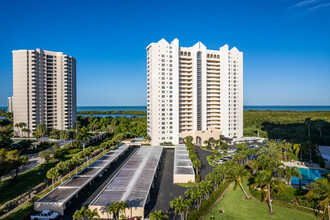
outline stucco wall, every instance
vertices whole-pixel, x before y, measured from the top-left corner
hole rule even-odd
[[[184,174],[173,174],[173,182],[176,183],[184,183],[195,182],[195,175],[193,174],[188,174],[190,175]]]

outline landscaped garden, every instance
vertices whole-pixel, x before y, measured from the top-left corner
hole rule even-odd
[[[224,195],[205,217],[204,219],[218,219],[226,219],[230,220],[235,219],[252,219],[256,220],[273,219],[282,219],[284,220],[289,219],[310,220],[314,219],[318,219],[314,214],[301,211],[285,207],[274,205],[273,208],[275,215],[268,214],[269,207],[267,203],[263,203],[259,200],[253,198],[249,192],[248,193],[252,199],[246,199],[242,190],[238,189],[234,191],[234,183],[228,189]],[[245,189],[248,189],[246,182],[244,182]],[[223,210],[223,213],[219,213],[219,210]]]

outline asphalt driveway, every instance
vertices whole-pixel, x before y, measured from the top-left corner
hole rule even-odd
[[[155,211],[160,209],[167,212],[171,219],[177,219],[178,216],[174,215],[173,211],[170,207],[170,202],[176,197],[180,196],[180,195],[184,197],[184,193],[187,189],[187,188],[179,186],[173,183],[174,156],[174,149],[170,149],[164,148],[163,155],[162,155],[160,167],[158,172],[158,176],[155,182],[155,186],[150,192],[151,197],[150,198],[150,202],[146,205],[145,210],[145,217],[149,219],[149,214]]]
[[[200,171],[201,179],[204,180],[205,180],[205,176],[209,173],[212,172],[213,168],[208,162],[206,158],[208,156],[213,154],[212,152],[208,151],[205,150],[198,146],[195,146],[196,153],[198,158],[202,161],[202,165]]]

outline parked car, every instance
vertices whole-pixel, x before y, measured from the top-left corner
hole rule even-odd
[[[231,149],[226,152],[228,153],[233,153],[237,151],[236,149]]]
[[[223,154],[225,152],[221,150],[218,150],[219,155],[220,154]]]
[[[60,215],[56,212],[54,212],[50,210],[45,210],[40,213],[36,213],[36,214],[30,216],[30,219],[33,220],[40,220],[38,219],[47,220],[51,220],[55,219]]]
[[[247,148],[251,149],[254,149],[260,147],[257,145],[252,145]]]

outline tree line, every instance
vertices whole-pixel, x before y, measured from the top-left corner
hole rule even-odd
[[[78,111],[78,114],[83,115],[102,115],[106,114],[109,115],[116,114],[121,115],[119,114],[132,115],[139,115],[143,116],[147,115],[147,112],[145,111]]]
[[[194,187],[187,189],[185,193],[185,197],[180,196],[175,198],[170,204],[175,213],[179,214],[182,220],[187,219],[192,219],[197,218],[196,215],[204,202],[207,202],[212,192],[217,191],[219,187],[229,182],[234,182],[234,190],[241,189],[244,194],[244,199],[251,199],[244,186],[243,181],[247,181],[250,189],[261,193],[262,197],[262,202],[268,202],[269,214],[275,214],[272,205],[274,197],[280,193],[284,193],[291,185],[291,181],[292,177],[303,178],[296,167],[287,167],[281,162],[288,152],[299,153],[299,149],[295,148],[291,144],[285,149],[284,143],[278,143],[274,141],[268,141],[265,146],[255,149],[249,149],[246,144],[240,144],[238,153],[228,162],[221,164],[216,167],[206,177],[206,181],[203,180]],[[310,191],[304,195],[306,200],[316,200],[319,206],[324,210],[323,217],[325,216],[326,209],[329,209],[330,191],[330,175],[318,180],[310,185]]]
[[[330,111],[309,111],[311,112],[303,111],[264,111],[251,110],[247,111],[244,111],[244,136],[255,136],[259,135],[261,137],[275,139],[285,139],[293,143],[300,143],[310,141],[313,143],[321,145],[330,145]]]

